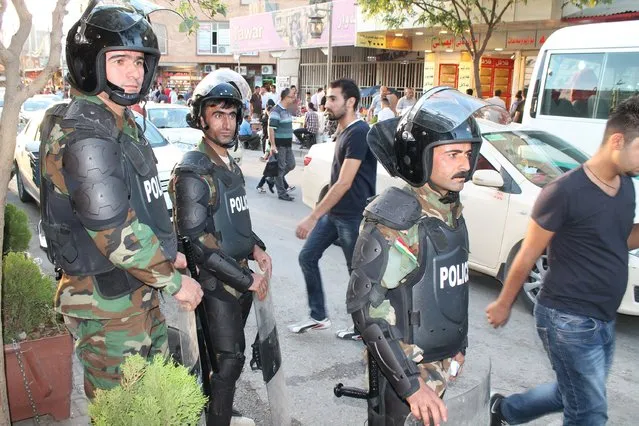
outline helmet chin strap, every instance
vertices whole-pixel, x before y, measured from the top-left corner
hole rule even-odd
[[[432,189],[440,193],[440,194],[446,191],[446,194],[439,198],[439,201],[445,204],[451,204],[457,202],[459,199],[459,192],[446,190],[442,188],[433,182],[431,181],[428,183],[431,188]]]
[[[139,102],[140,97],[140,93],[132,94],[126,94],[124,89],[108,81],[106,82],[108,86],[104,88],[110,99],[117,104],[124,107],[131,106]]]

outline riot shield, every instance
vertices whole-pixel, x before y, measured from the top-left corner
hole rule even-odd
[[[254,307],[257,321],[259,353],[261,358],[262,374],[266,385],[271,413],[271,424],[278,426],[287,426],[291,424],[290,403],[286,386],[284,373],[282,366],[281,354],[280,349],[271,296],[271,291],[270,287],[266,297],[262,302],[254,295]]]
[[[463,371],[456,380],[449,382],[444,399],[448,412],[448,420],[445,424],[451,426],[480,426],[489,424],[490,375],[491,371],[491,363],[489,358],[480,356],[476,358],[469,356],[466,361]],[[405,426],[419,426],[424,424],[422,420],[418,420],[411,414],[406,419]]]

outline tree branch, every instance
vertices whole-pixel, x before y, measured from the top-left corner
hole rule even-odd
[[[497,18],[495,24],[496,24],[502,21],[501,20],[506,10],[508,9],[514,4],[515,0],[509,0],[504,7]]]
[[[44,86],[51,76],[59,67],[62,48],[62,25],[63,19],[67,12],[66,7],[68,0],[58,0],[52,16],[52,30],[50,34],[50,50],[48,63],[45,68],[32,83],[26,88],[27,98],[32,96],[39,92]]]
[[[481,14],[486,24],[490,24],[490,20],[488,16],[485,12],[481,4],[480,0],[474,0],[474,4]]]
[[[29,36],[32,25],[32,17],[25,4],[25,0],[11,0],[15,8],[19,18],[19,27],[17,32],[12,36],[10,45],[8,49],[15,57],[20,57],[24,45]]]
[[[6,68],[6,64],[12,59],[10,54],[7,50],[3,42],[0,42],[0,61]],[[2,28],[4,14],[7,8],[7,0],[0,0],[0,28]]]

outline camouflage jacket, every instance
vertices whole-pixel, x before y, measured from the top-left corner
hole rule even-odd
[[[419,247],[418,224],[405,231],[393,230],[377,223],[377,228],[387,240],[389,245],[389,257],[386,269],[382,278],[381,284],[384,288],[391,289],[399,287],[406,276],[418,267]],[[426,184],[420,188],[406,186],[404,190],[412,192],[417,195],[422,207],[422,215],[439,218],[449,226],[454,227],[457,219],[461,217],[463,208],[460,201],[450,204],[445,204],[440,201],[441,195]],[[396,318],[395,311],[389,300],[385,300],[377,307],[369,307],[369,315],[373,318],[385,319],[390,325],[396,325]],[[417,363],[421,362],[423,350],[416,345],[401,342],[402,347],[408,358]]]
[[[194,149],[205,154],[214,163],[225,167],[229,167],[217,153],[203,140]],[[204,231],[198,238],[199,242],[205,247],[218,250],[220,249],[217,239],[213,234]],[[210,175],[203,176],[209,188],[210,197],[208,203],[211,207],[217,205],[217,192],[215,183]],[[179,179],[178,175],[172,174],[171,178],[168,185],[168,192],[175,207],[176,201],[175,195],[176,189],[176,184]],[[229,285],[222,283],[225,290],[237,298],[243,294]],[[173,208],[173,217],[174,223],[177,223],[176,215],[178,210]],[[248,267],[248,262],[246,259],[239,262],[241,266]],[[229,162],[233,161],[231,155],[227,153],[227,157]]]
[[[117,267],[123,269],[145,284],[132,293],[115,299],[105,299],[95,290],[95,278],[91,276],[70,276],[63,273],[55,297],[55,309],[62,314],[80,318],[97,319],[123,318],[139,314],[159,306],[158,288],[169,294],[175,294],[181,287],[181,276],[161,251],[159,241],[150,227],[139,222],[133,209],[129,208],[126,220],[120,226],[100,231],[87,230],[99,251]],[[68,195],[67,187],[64,176],[64,168],[62,160],[66,143],[73,130],[56,124],[53,128],[45,145],[41,162],[43,176],[52,182],[57,192]],[[101,105],[115,116],[118,128],[137,141],[138,131],[132,114],[127,108],[123,118],[113,111],[97,96],[75,95],[74,99],[82,99]]]

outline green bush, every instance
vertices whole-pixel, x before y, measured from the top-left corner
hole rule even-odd
[[[55,324],[55,314],[53,309],[54,283],[50,277],[43,275],[38,265],[24,253],[17,253],[11,252],[3,258],[2,273],[2,300],[3,336],[5,343],[9,343],[14,339],[18,340],[19,333],[25,332],[28,338],[41,337],[43,328]]]
[[[18,252],[27,250],[28,248],[31,237],[31,233],[29,226],[27,214],[22,210],[18,209],[14,204],[7,204],[5,208],[5,219],[3,245],[3,255],[8,253],[10,251]]]
[[[138,354],[127,358],[122,367],[122,375],[121,386],[108,390],[97,390],[94,400],[89,404],[88,411],[94,426],[127,426],[131,425],[150,426],[193,425],[197,424],[207,399],[203,394],[195,376],[189,374],[188,369],[171,361],[167,361],[162,355],[156,355],[150,364]]]

